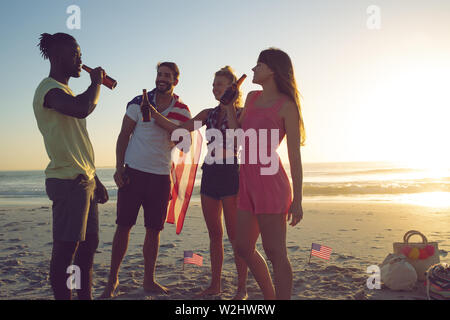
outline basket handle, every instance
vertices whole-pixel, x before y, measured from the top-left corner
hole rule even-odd
[[[421,232],[413,230],[411,230],[407,232],[404,237],[404,243],[408,244],[410,237],[414,236],[412,235],[417,235],[421,236],[422,240],[423,243],[426,244],[428,243],[427,239]]]
[[[419,231],[411,230],[407,232],[406,232],[403,238],[403,242],[406,243],[407,241],[408,236],[412,233],[415,233]]]

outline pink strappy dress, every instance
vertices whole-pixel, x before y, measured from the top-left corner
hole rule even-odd
[[[255,214],[287,214],[292,201],[292,193],[289,180],[276,150],[279,146],[285,135],[284,121],[277,115],[287,98],[285,97],[280,98],[273,106],[266,108],[257,107],[253,104],[261,94],[262,90],[254,93],[250,100],[241,126],[247,136],[251,136],[248,130],[256,132],[256,137],[257,143],[249,143],[250,139],[246,138],[241,152],[245,150],[245,154],[241,156],[239,193],[238,196],[238,209]],[[257,161],[254,160],[256,155]]]

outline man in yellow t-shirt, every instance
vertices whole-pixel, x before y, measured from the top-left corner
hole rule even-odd
[[[53,222],[53,245],[50,269],[50,279],[55,299],[71,299],[71,290],[67,284],[67,267],[73,264],[79,267],[81,279],[78,294],[79,299],[92,299],[92,273],[94,256],[98,243],[98,203],[105,203],[108,199],[107,191],[95,175],[94,154],[86,126],[86,118],[95,108],[99,99],[100,87],[105,73],[103,69],[97,68],[91,72],[91,84],[84,93],[75,96],[68,86],[68,82],[71,77],[80,78],[81,68],[81,55],[80,48],[73,36],[63,33],[49,34],[45,33],[41,35],[39,46],[43,57],[50,60],[51,67],[49,76],[41,81],[36,90],[33,102],[33,108],[39,129],[43,136],[45,146],[50,162],[45,171],[46,177],[46,191],[53,204],[52,208]]]

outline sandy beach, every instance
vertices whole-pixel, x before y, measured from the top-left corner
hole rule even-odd
[[[372,299],[380,300],[399,299],[415,300],[426,299],[424,284],[418,282],[412,292],[394,292],[385,287],[379,290],[369,290],[365,284],[369,275],[365,272],[370,265],[379,265],[392,250],[392,243],[401,240],[405,232],[412,229],[419,230],[427,236],[429,241],[438,241],[442,262],[450,263],[450,212],[448,208],[435,208],[393,203],[361,202],[316,202],[305,200],[304,205],[305,216],[299,226],[288,228],[287,247],[294,274],[292,298],[297,300],[320,299],[355,299],[359,300]],[[145,300],[152,299],[191,300],[202,289],[210,284],[209,241],[199,202],[191,202],[183,230],[180,235],[176,235],[174,225],[167,224],[161,235],[160,250],[156,270],[157,280],[171,291],[168,295],[158,295],[145,293],[142,288],[143,274],[143,264],[142,247],[145,231],[142,214],[132,232],[128,251],[122,265],[119,277],[120,283],[117,299]],[[45,205],[0,206],[0,299],[53,299],[48,276],[49,263],[52,245],[51,228],[51,204]],[[93,291],[95,299],[99,297],[106,283],[109,267],[113,235],[115,228],[115,200],[100,206],[100,244],[95,258]],[[233,297],[237,279],[231,245],[225,237],[224,242],[225,253],[222,279],[222,294],[205,298],[229,300]],[[329,261],[314,257],[308,262],[312,242],[332,247],[333,252]],[[204,256],[204,266],[187,265],[183,268],[183,250],[191,250]],[[262,299],[257,283],[249,272],[248,287],[249,299],[254,300]],[[259,238],[257,246],[263,252]]]

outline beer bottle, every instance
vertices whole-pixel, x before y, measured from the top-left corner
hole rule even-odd
[[[102,84],[109,88],[111,90],[115,88],[117,84],[117,81],[110,77],[106,75],[107,76],[103,78],[103,80]],[[93,69],[83,64],[82,67],[86,72],[91,73],[92,70]]]
[[[141,110],[143,117],[143,122],[150,122],[151,117],[150,110],[150,103],[148,99],[147,90],[145,89],[143,89],[143,97],[141,105]]]
[[[240,86],[247,76],[245,75],[247,74],[243,74],[236,83],[233,83],[225,92],[220,99],[220,102],[224,105],[228,105],[233,99],[237,93]]]

